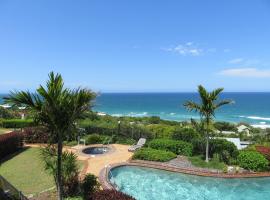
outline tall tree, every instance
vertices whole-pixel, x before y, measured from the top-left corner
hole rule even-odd
[[[18,105],[24,105],[36,112],[35,113],[35,121],[39,124],[47,128],[50,138],[50,143],[57,143],[57,159],[56,182],[58,194],[58,200],[63,200],[62,169],[62,157],[63,141],[68,134],[73,130],[77,120],[83,118],[84,112],[91,108],[93,99],[95,100],[96,94],[89,90],[80,88],[72,90],[64,87],[64,82],[62,77],[59,73],[55,75],[52,71],[49,75],[49,79],[47,82],[46,86],[40,85],[34,94],[28,91],[12,92],[6,100],[8,102]]]
[[[209,160],[209,136],[211,123],[215,117],[215,111],[222,106],[228,104],[232,103],[232,101],[230,100],[218,100],[220,94],[223,90],[223,88],[219,88],[212,91],[213,92],[209,92],[201,85],[198,86],[198,91],[200,98],[200,103],[197,103],[192,101],[188,101],[184,103],[184,106],[190,111],[194,111],[199,113],[201,118],[201,123],[203,124],[206,138],[206,153],[205,151],[206,162],[210,161]]]

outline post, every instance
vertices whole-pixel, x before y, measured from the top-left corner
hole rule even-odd
[[[119,119],[118,124],[118,137],[120,134],[120,127],[121,121]]]

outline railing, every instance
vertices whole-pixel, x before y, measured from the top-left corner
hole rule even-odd
[[[0,199],[4,198],[4,200],[30,200],[22,194],[22,192],[17,189],[11,184],[3,177],[0,174]]]

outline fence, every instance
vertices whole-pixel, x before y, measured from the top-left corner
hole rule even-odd
[[[6,200],[30,200],[22,194],[22,192],[17,189],[12,185],[3,177],[0,174],[0,199],[2,200],[2,198]]]

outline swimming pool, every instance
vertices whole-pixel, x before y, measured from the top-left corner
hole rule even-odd
[[[169,172],[162,170],[131,166],[123,166],[112,169],[109,177],[110,181],[116,185],[119,190],[134,197],[138,200],[265,200],[270,199],[270,178],[252,178],[232,179],[228,179],[208,177],[203,177],[183,174],[179,173]]]
[[[89,147],[82,150],[82,152],[86,154],[95,155],[104,154],[108,152],[109,152],[110,149],[107,147]]]

